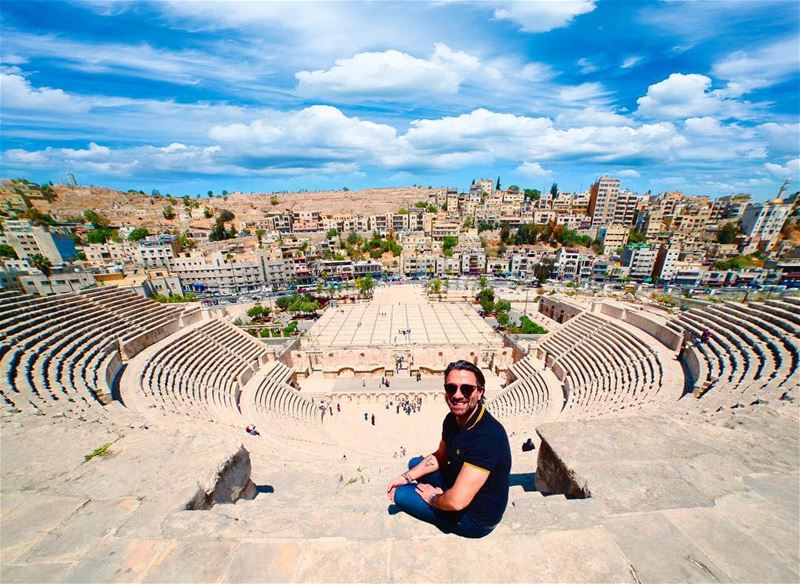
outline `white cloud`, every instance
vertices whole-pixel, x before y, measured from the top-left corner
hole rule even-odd
[[[547,177],[552,176],[552,171],[543,168],[539,163],[535,162],[526,162],[519,165],[515,170],[527,176],[538,177]]]
[[[796,158],[788,161],[783,165],[771,163],[765,163],[764,168],[771,174],[779,178],[791,177],[796,181],[800,175],[800,158]]]
[[[751,51],[735,51],[714,65],[711,72],[717,77],[728,81],[727,94],[733,97],[737,97],[758,88],[768,87],[781,81],[796,73],[800,68],[800,41],[796,35],[789,37]]]
[[[643,56],[630,56],[625,58],[623,62],[620,66],[621,68],[626,69],[632,68],[640,64],[643,60]]]
[[[755,131],[759,137],[766,141],[769,147],[770,152],[774,154],[780,154],[797,155],[800,151],[800,123],[792,123],[780,124],[771,122],[755,126]]]
[[[0,101],[4,110],[36,111],[72,113],[89,111],[89,104],[66,93],[62,89],[34,88],[26,78],[15,73],[0,72]]]
[[[575,86],[564,87],[560,89],[558,94],[561,101],[570,102],[585,102],[590,103],[605,97],[607,92],[601,83],[594,82],[585,83]]]
[[[580,73],[585,75],[593,73],[597,71],[598,67],[594,64],[587,58],[583,57],[578,60],[577,64],[580,68]]]
[[[684,118],[698,116],[719,115],[725,117],[738,117],[743,118],[749,116],[749,107],[744,104],[725,98],[719,92],[710,90],[712,81],[706,75],[673,73],[667,79],[649,86],[647,94],[637,100],[638,107],[637,114],[647,117],[667,119],[674,118]]]
[[[588,108],[580,110],[566,110],[556,116],[555,123],[559,128],[572,127],[595,126],[631,126],[635,125],[634,121],[627,117],[608,110],[602,110],[594,108]]]
[[[295,74],[298,83],[297,90],[301,95],[314,96],[377,94],[383,96],[447,95],[457,93],[462,82],[469,76],[481,70],[481,63],[476,57],[460,51],[454,51],[442,43],[437,43],[430,59],[420,59],[399,51],[393,50],[377,53],[359,53],[350,58],[336,60],[335,65],[328,70],[302,71]]]
[[[499,20],[509,20],[518,24],[522,31],[536,33],[545,32],[568,25],[577,16],[591,12],[596,8],[595,0],[552,0],[550,1],[527,1],[509,2],[494,11],[494,17]]]
[[[637,171],[633,169],[623,169],[615,172],[614,175],[625,178],[636,178],[641,177],[641,174]]]

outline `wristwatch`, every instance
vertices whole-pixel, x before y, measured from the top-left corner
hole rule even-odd
[[[429,498],[429,505],[433,507],[434,505],[435,507],[435,502],[441,494],[439,493],[433,493]]]

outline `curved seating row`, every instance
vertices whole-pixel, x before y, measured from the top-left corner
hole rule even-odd
[[[111,390],[107,378],[107,371],[118,352],[118,343],[179,318],[183,307],[162,305],[142,298],[130,289],[99,288],[88,291],[44,297],[5,292],[0,299],[0,408],[9,413],[24,411],[45,413],[52,408],[83,411],[108,404],[111,400]]]
[[[745,304],[730,302],[711,304],[685,311],[673,321],[673,326],[697,340],[705,330],[711,334],[707,342],[696,342],[691,348],[701,361],[700,379],[695,380],[695,396],[706,398],[715,395],[726,396],[736,399],[768,399],[780,397],[786,392],[796,389],[800,383],[800,302],[788,298],[782,301],[772,301]]]
[[[510,370],[516,379],[507,386],[504,390],[493,397],[488,404],[494,414],[500,416],[513,416],[525,414],[540,414],[546,410],[551,402],[550,389],[548,384],[536,366],[532,356],[528,355],[511,366]]]
[[[292,370],[279,361],[274,361],[267,366],[254,391],[252,407],[257,414],[304,421],[315,422],[321,419],[320,409],[290,385],[292,374]]]
[[[165,345],[152,356],[142,370],[138,383],[140,391],[151,405],[166,411],[215,418],[229,414],[241,415],[239,400],[242,386],[258,368],[261,360],[267,352],[263,344],[231,324],[218,319],[212,319],[197,327],[188,329]]]

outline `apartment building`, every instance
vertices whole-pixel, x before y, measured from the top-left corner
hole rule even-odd
[[[653,274],[657,254],[657,250],[652,249],[647,245],[638,244],[626,246],[623,250],[620,260],[622,266],[628,268],[628,274],[631,278],[641,280],[651,279]]]
[[[620,181],[614,177],[602,176],[594,183],[590,189],[590,200],[588,212],[592,217],[592,226],[604,226],[613,222],[617,199],[620,193]]]
[[[67,238],[52,234],[43,227],[34,224],[27,220],[21,220],[5,219],[3,227],[4,231],[1,242],[5,242],[13,248],[19,259],[26,259],[33,255],[40,254],[50,259],[53,265],[61,265],[69,257],[75,257],[75,251],[71,239],[67,242],[59,241]],[[65,254],[61,255],[64,248]]]
[[[169,235],[159,235],[157,236],[149,236],[140,240],[137,245],[138,256],[140,265],[146,268],[161,268],[168,267],[171,260],[177,256],[180,250],[179,242],[175,236]]]
[[[763,203],[749,203],[745,209],[740,222],[743,233],[748,237],[748,241],[742,253],[752,253],[758,250],[771,251],[776,243],[784,222],[791,212],[791,206],[779,198]]]

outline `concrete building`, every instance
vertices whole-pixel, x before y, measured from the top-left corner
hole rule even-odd
[[[620,259],[622,266],[628,268],[628,274],[631,278],[641,280],[652,279],[657,254],[656,250],[650,248],[650,246],[645,244],[628,245],[624,248]]]
[[[791,212],[791,206],[779,198],[763,203],[751,203],[747,205],[740,222],[743,233],[748,237],[748,241],[742,253],[752,253],[758,250],[771,251],[775,245],[784,222]]]
[[[590,189],[590,198],[588,214],[592,216],[592,226],[604,226],[609,224],[613,221],[617,200],[619,193],[620,181],[614,177],[602,176],[594,183]]]
[[[627,243],[629,235],[629,227],[618,224],[613,224],[599,231],[602,237],[604,252],[608,254],[613,253],[617,250],[623,248]]]
[[[76,292],[96,285],[96,281],[92,273],[67,269],[54,268],[48,276],[40,272],[19,273],[17,277],[21,287],[26,293],[39,295],[43,296]]]
[[[670,282],[674,278],[680,255],[680,247],[667,244],[661,244],[658,248],[652,274],[654,282]]]
[[[7,219],[4,223],[4,231],[3,235],[6,243],[14,249],[19,259],[26,259],[33,255],[40,254],[50,259],[53,265],[62,265],[69,256],[62,255],[61,247],[55,238],[64,239],[64,237],[52,234],[43,227],[34,224],[27,220],[19,220]],[[74,245],[70,242],[72,250],[72,257],[74,257]]]
[[[485,273],[486,261],[486,255],[482,249],[473,249],[473,250],[462,252],[460,256],[461,264],[461,273],[465,275],[479,275]]]
[[[140,265],[146,268],[159,268],[168,267],[171,260],[175,258],[180,251],[180,247],[177,238],[171,235],[160,235],[156,236],[150,236],[138,241],[138,257]]]
[[[86,257],[86,262],[90,265],[96,267],[121,266],[128,264],[139,264],[141,259],[137,244],[124,240],[119,242],[107,241],[106,243],[90,244],[86,244],[81,248]]]

